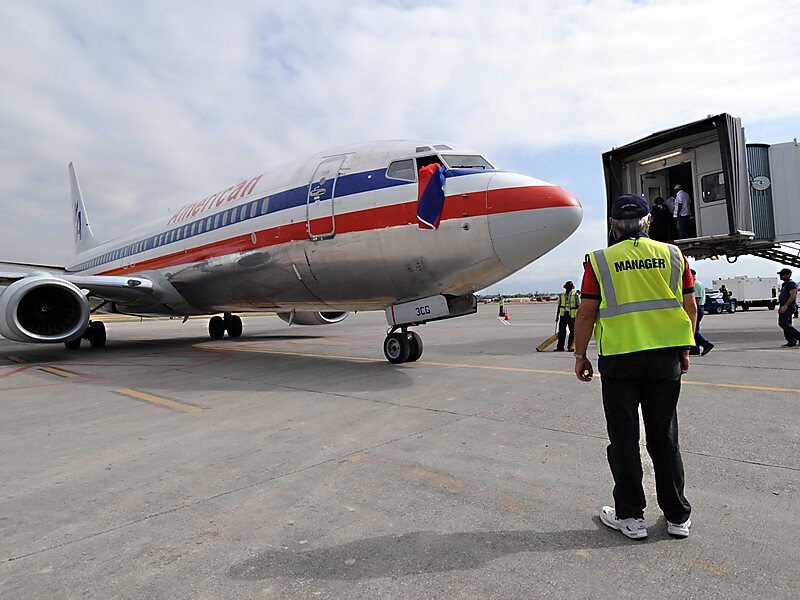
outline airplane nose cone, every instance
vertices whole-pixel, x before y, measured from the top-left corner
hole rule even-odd
[[[510,173],[496,173],[489,182],[487,192],[487,207],[489,230],[495,253],[502,264],[512,271],[516,271],[550,251],[570,236],[582,222],[582,205],[570,194],[559,187],[531,177]]]

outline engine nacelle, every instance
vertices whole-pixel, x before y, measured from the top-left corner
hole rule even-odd
[[[13,283],[0,293],[0,334],[9,339],[20,342],[59,343],[73,339],[81,335],[85,330],[89,320],[90,309],[88,300],[78,287],[71,283],[49,274],[35,274],[21,279]]]
[[[350,314],[347,312],[337,312],[327,311],[325,312],[298,312],[276,313],[280,318],[291,325],[293,324],[302,325],[321,325],[337,323],[345,319]]]

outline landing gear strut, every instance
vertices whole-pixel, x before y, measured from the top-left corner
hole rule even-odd
[[[421,357],[423,350],[423,344],[421,338],[417,333],[408,331],[406,327],[402,327],[400,333],[394,328],[390,330],[384,341],[383,347],[385,356],[390,363],[397,364],[416,361]]]
[[[76,350],[80,348],[81,342],[84,339],[88,340],[92,348],[100,348],[105,347],[107,339],[104,323],[99,321],[90,321],[87,327],[81,336],[65,342],[65,347],[70,350]]]
[[[224,317],[216,316],[211,317],[208,328],[211,339],[223,339],[226,330],[230,338],[237,338],[242,335],[243,327],[242,321],[239,316],[228,313],[224,313]]]

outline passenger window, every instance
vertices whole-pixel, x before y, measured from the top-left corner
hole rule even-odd
[[[415,172],[413,159],[408,159],[391,162],[386,173],[387,178],[399,179],[406,181],[415,181]]]
[[[250,218],[252,218],[256,216],[258,207],[258,201],[254,201],[256,202],[251,203],[250,214]]]
[[[218,214],[214,216],[213,227],[215,229],[217,229],[219,226],[220,215]]]
[[[262,199],[261,212],[262,215],[266,215],[268,211],[269,201],[269,199],[270,198],[266,197]]]
[[[223,227],[227,225],[229,217],[230,211],[225,211],[222,215],[222,225]]]

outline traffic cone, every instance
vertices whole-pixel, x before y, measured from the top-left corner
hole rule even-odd
[[[505,313],[504,320],[507,321],[509,320],[509,315],[507,310]]]

